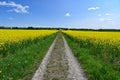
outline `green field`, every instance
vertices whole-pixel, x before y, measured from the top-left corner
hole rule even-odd
[[[30,39],[23,41],[19,43],[6,44],[4,45],[5,51],[3,51],[4,50],[2,46],[1,48],[2,48],[0,52],[2,56],[1,55],[0,62],[0,80],[30,80],[32,77],[34,73],[38,67],[40,63],[41,59],[42,60],[50,46],[55,38],[56,34],[54,34],[44,37],[40,38],[38,37],[34,39],[30,40]],[[6,51],[7,52],[4,56],[3,57],[2,52],[5,52]]]

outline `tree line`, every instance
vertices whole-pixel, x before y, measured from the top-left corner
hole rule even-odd
[[[35,27],[31,26],[27,27],[10,27],[0,26],[0,29],[20,29],[33,30],[71,30],[84,31],[111,31],[109,32],[113,31],[120,32],[120,29],[88,29],[84,28],[86,29],[82,28],[66,28],[56,27],[58,28],[50,27]]]

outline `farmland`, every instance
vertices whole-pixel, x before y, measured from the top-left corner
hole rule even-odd
[[[1,29],[0,32],[0,80],[40,80],[38,79],[45,80],[50,80],[48,79],[57,80],[71,80],[75,79],[77,80],[81,79],[86,80],[119,80],[120,78],[119,73],[120,75],[120,40],[119,35],[120,37],[120,32],[111,32],[103,31],[105,32],[95,31],[85,31],[65,30],[59,30],[61,31],[53,30],[19,30],[12,29],[14,30],[6,29]],[[43,66],[45,70],[42,70],[41,66]],[[45,61],[44,65],[42,62],[44,62]],[[44,74],[41,76],[39,75]],[[52,44],[52,49],[51,47]],[[45,56],[48,55],[47,57]],[[75,60],[77,59],[78,61]]]
[[[53,30],[7,30],[3,29],[5,30],[0,30],[0,43],[1,45],[7,42],[8,43],[12,42],[16,42],[28,39],[33,39],[37,37],[44,37],[53,33],[57,31]]]
[[[68,30],[70,31],[63,31],[66,36],[67,41],[73,51],[74,55],[76,56],[78,60],[82,65],[83,69],[84,67],[85,72],[90,80],[119,80],[120,78],[119,73],[120,75],[120,36],[120,32],[105,32],[89,31],[72,31]]]
[[[57,30],[0,30],[0,44],[1,42],[0,51],[0,80],[16,80],[20,79],[25,80],[30,80],[32,76],[38,65],[38,64],[43,58],[46,52],[50,46],[54,39],[56,35]]]
[[[120,0],[0,0],[0,80],[120,80]]]

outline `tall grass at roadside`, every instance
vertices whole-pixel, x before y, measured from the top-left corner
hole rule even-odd
[[[119,63],[120,59],[120,51],[118,47],[119,46],[115,46],[108,43],[109,44],[105,43],[107,44],[99,43],[95,43],[91,42],[91,39],[90,38],[84,39],[84,40],[79,37],[79,39],[74,37],[66,33],[65,36],[67,40],[67,41],[71,48],[74,54],[77,58],[78,60],[81,64],[84,69],[86,74],[89,79],[90,80],[120,80],[120,61]]]
[[[40,63],[40,62],[43,58],[51,44],[55,38],[56,34],[52,34],[52,35],[42,37],[38,37],[34,39],[28,39],[24,41],[18,42],[20,43],[15,43],[7,44],[7,43],[3,46],[1,46],[1,50],[0,54],[1,52],[0,65],[0,80],[30,80],[35,71],[38,67],[38,66]]]

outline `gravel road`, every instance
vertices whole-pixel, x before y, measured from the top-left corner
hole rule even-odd
[[[87,80],[87,79],[84,74],[83,70],[80,66],[80,65],[77,61],[68,45],[63,35],[61,34],[63,33],[58,33],[57,37],[56,38],[51,46],[48,51],[41,64],[40,65],[40,66],[34,75],[32,79],[33,80]]]

